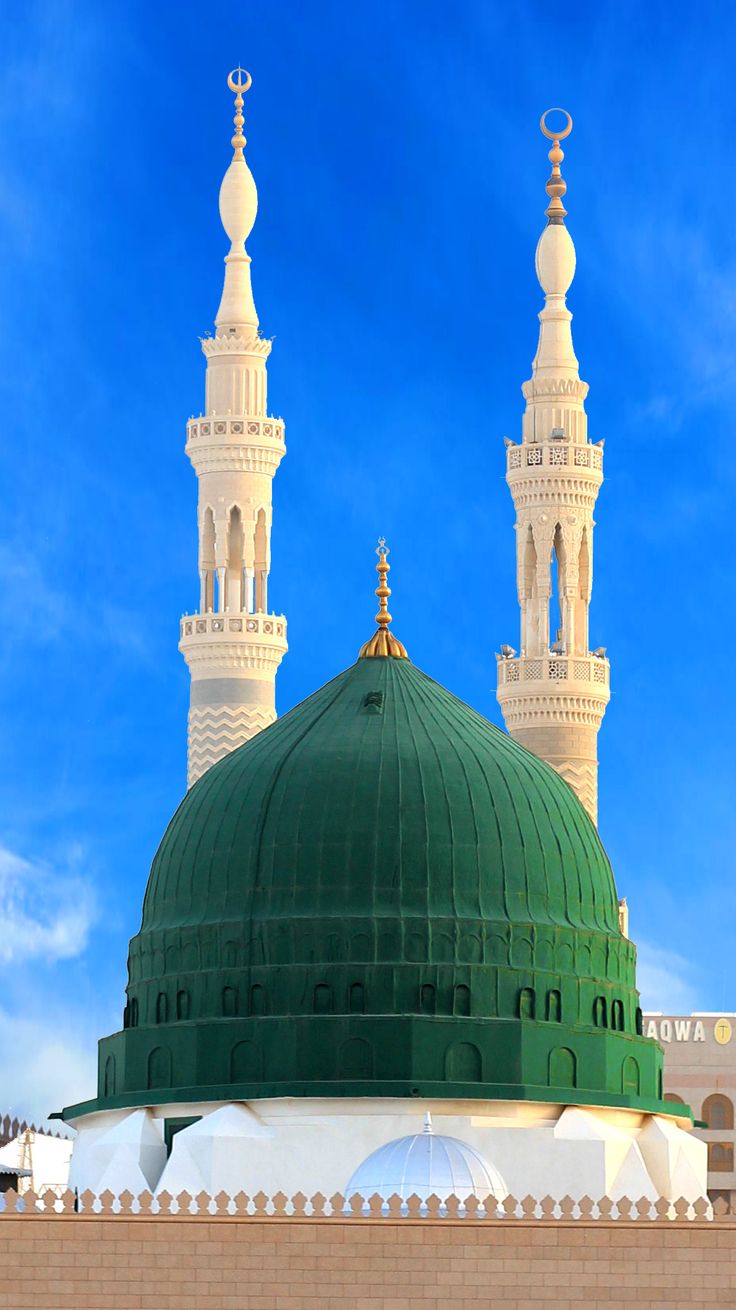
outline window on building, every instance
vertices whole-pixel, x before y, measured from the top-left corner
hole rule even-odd
[[[718,1142],[710,1142],[708,1146],[708,1172],[732,1172],[734,1167],[734,1149],[732,1143]]]
[[[734,1129],[734,1111],[733,1102],[723,1094],[712,1094],[703,1103],[701,1114],[702,1119],[707,1123],[709,1129],[719,1131]]]
[[[682,1105],[685,1104],[684,1099],[674,1093],[666,1092],[663,1098],[665,1102],[668,1102]]]

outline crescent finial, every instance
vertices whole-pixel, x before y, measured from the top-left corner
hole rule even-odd
[[[550,177],[546,184],[546,191],[551,200],[546,212],[550,224],[562,225],[567,212],[563,206],[562,199],[566,192],[567,186],[561,174],[560,165],[565,156],[559,142],[570,134],[573,125],[572,116],[565,110],[557,107],[546,110],[542,115],[540,121],[541,132],[553,143],[548,155],[552,168]],[[551,130],[547,125],[547,117],[552,113],[564,115],[566,122],[564,127],[558,131]]]
[[[248,91],[252,84],[252,76],[246,71],[239,66],[230,72],[227,79],[229,88],[234,92],[242,94]],[[241,80],[245,77],[245,81]]]
[[[565,110],[558,107],[547,109],[542,115],[540,121],[540,126],[541,130],[546,137],[553,141],[559,141],[566,138],[572,130],[573,122],[571,115]],[[566,126],[560,131],[553,131],[548,128],[546,122],[548,115],[559,112],[564,115],[566,119]]]
[[[234,118],[235,132],[231,140],[236,159],[243,159],[243,151],[246,141],[242,131],[244,120],[242,110],[244,93],[248,91],[252,84],[252,76],[239,66],[229,73],[227,80],[230,90],[236,93],[235,104],[236,111]]]

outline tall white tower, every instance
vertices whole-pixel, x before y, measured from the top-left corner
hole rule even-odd
[[[272,479],[285,452],[283,420],[268,417],[266,361],[272,344],[261,336],[251,287],[250,260],[244,245],[257,217],[257,190],[244,156],[243,94],[251,85],[251,77],[238,67],[227,80],[236,95],[232,160],[220,187],[220,216],[231,246],[225,260],[225,277],[214,337],[203,339],[202,348],[207,361],[205,415],[188,422],[186,450],[199,480],[198,511],[200,600],[198,613],[182,618],[179,645],[191,673],[191,696],[188,726],[188,782],[190,786],[213,764],[275,720],[275,673],[287,648],[285,619],[268,611],[268,584],[272,514]]]
[[[575,249],[564,222],[561,140],[571,132],[572,121],[566,111],[550,110],[541,119],[542,132],[553,142],[548,156],[553,168],[546,189],[550,199],[547,224],[536,249],[536,272],[546,299],[540,315],[540,337],[530,379],[521,387],[526,401],[520,445],[507,441],[507,478],[516,510],[517,589],[521,614],[520,656],[507,646],[498,657],[498,699],[510,734],[549,763],[572,785],[594,821],[597,817],[597,736],[609,698],[609,665],[603,650],[589,652],[588,615],[592,585],[594,507],[602,481],[603,442],[589,443],[584,403],[589,386],[580,379],[566,298],[575,270]],[[549,113],[564,113],[567,126],[555,134],[545,124]]]

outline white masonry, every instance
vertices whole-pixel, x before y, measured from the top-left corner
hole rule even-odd
[[[257,217],[257,190],[244,156],[242,93],[251,85],[249,76],[238,69],[228,80],[236,96],[234,156],[222,182],[219,200],[222,223],[232,245],[225,259],[225,282],[214,334],[201,342],[207,362],[205,415],[188,422],[186,450],[199,480],[198,515],[200,599],[198,613],[182,618],[179,645],[191,673],[191,696],[188,726],[188,783],[189,787],[212,765],[275,720],[275,674],[287,648],[285,619],[268,611],[268,584],[272,514],[272,479],[285,452],[283,420],[268,417],[266,360],[272,343],[261,336],[251,287],[250,260],[244,245]]]
[[[568,115],[568,127],[556,137],[542,124],[553,145],[548,155],[553,167],[547,190],[550,197],[547,225],[537,246],[536,272],[546,298],[531,378],[522,388],[526,403],[520,445],[507,440],[507,478],[516,510],[517,589],[521,614],[520,656],[506,646],[498,658],[498,698],[510,735],[552,765],[571,784],[593,819],[597,820],[597,736],[610,695],[609,664],[604,651],[589,651],[588,619],[592,585],[594,507],[602,481],[603,442],[589,443],[584,403],[589,386],[580,379],[571,333],[572,315],[566,307],[566,295],[574,276],[576,260],[574,245],[565,225],[561,198],[566,189],[559,167],[563,156],[559,141],[572,127]]]

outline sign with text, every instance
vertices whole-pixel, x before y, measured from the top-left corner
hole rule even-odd
[[[713,1040],[723,1047],[731,1042],[733,1034],[733,1027],[730,1019],[724,1016],[717,1016],[712,1027],[707,1027],[702,1019],[697,1017],[685,1018],[645,1016],[644,1035],[663,1043],[680,1042],[690,1042],[695,1043]]]

